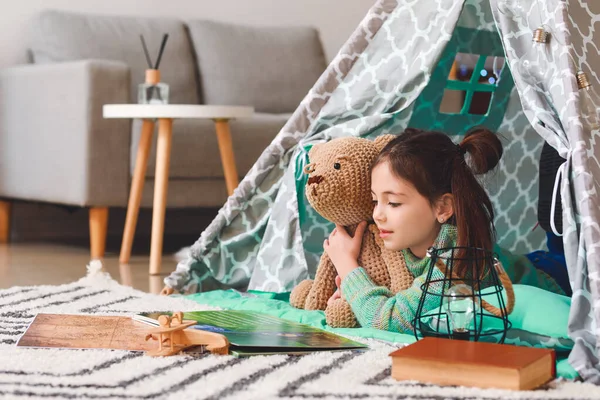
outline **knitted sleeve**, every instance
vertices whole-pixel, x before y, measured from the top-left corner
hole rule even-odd
[[[341,285],[342,295],[350,305],[358,321],[362,327],[368,327],[402,333],[413,333],[413,320],[422,294],[421,286],[425,283],[427,272],[415,277],[412,286],[394,295],[388,288],[375,285],[363,268],[357,268],[347,275]],[[424,305],[424,310],[429,311],[439,306],[439,296],[428,296],[428,300]],[[434,268],[432,279],[443,279],[444,276],[439,269]],[[441,289],[441,282],[431,289],[437,294]]]

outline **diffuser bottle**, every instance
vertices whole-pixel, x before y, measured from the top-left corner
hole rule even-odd
[[[160,82],[160,71],[156,69],[148,69],[146,72],[145,82],[138,86],[138,104],[169,104],[169,87],[166,83]]]

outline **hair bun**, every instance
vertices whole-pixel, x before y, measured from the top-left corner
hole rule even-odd
[[[496,167],[501,159],[503,152],[503,146],[498,136],[488,129],[484,127],[476,127],[467,132],[464,138],[459,145],[462,150],[470,154],[469,164],[474,174],[484,174]]]

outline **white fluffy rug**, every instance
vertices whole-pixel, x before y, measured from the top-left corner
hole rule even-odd
[[[145,293],[120,285],[100,270],[98,266],[92,266],[87,277],[73,283],[60,286],[15,287],[0,292],[0,398],[18,398],[163,399],[328,399],[364,398],[382,399],[600,399],[600,387],[581,383],[557,381],[540,390],[528,392],[516,392],[472,389],[460,387],[445,388],[408,382],[396,382],[390,378],[390,361],[388,354],[394,348],[378,342],[369,342],[372,350],[362,353],[316,353],[302,357],[281,355],[239,359],[228,356],[199,355],[162,358],[149,358],[138,352],[99,350],[28,349],[14,347],[16,342],[36,313],[78,313],[102,315],[121,315],[144,311],[196,310],[209,308],[183,299],[161,297]]]

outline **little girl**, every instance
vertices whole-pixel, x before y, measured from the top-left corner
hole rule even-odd
[[[489,130],[478,128],[468,133],[458,146],[444,133],[409,129],[389,143],[374,162],[372,169],[373,220],[378,227],[386,248],[395,251],[402,251],[408,268],[415,278],[411,287],[396,294],[385,287],[376,286],[357,262],[366,222],[362,222],[352,238],[343,227],[337,226],[324,243],[324,247],[337,271],[341,294],[349,303],[361,326],[412,334],[412,321],[420,299],[421,287],[425,280],[429,263],[426,253],[429,247],[442,248],[456,246],[468,246],[482,248],[496,252],[513,283],[532,285],[561,294],[562,290],[550,276],[536,269],[526,257],[512,255],[494,244],[493,206],[486,192],[474,176],[488,172],[497,165],[503,153],[501,141]],[[466,153],[470,157],[467,164]]]

